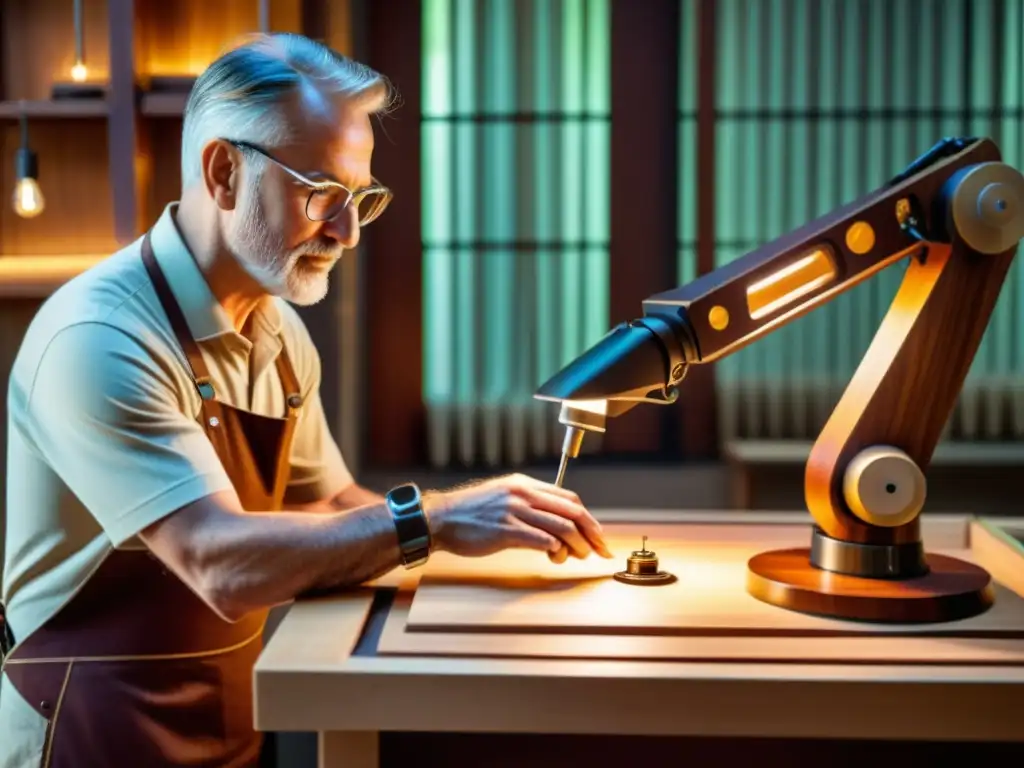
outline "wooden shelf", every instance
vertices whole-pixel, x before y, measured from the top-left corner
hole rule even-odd
[[[45,298],[66,282],[107,258],[110,254],[104,255],[71,255],[67,256],[25,255],[0,256],[0,298]]]
[[[55,118],[74,119],[104,117],[108,115],[108,105],[105,99],[86,99],[53,100],[21,100],[0,101],[0,119],[18,119],[23,113],[29,118]]]
[[[152,93],[144,93],[141,98],[140,111],[143,115],[153,117],[182,117],[188,97],[188,92],[154,92]]]

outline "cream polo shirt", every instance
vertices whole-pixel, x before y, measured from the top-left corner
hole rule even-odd
[[[21,639],[43,624],[67,602],[113,548],[141,547],[137,532],[170,513],[209,494],[231,488],[230,481],[200,423],[200,400],[183,355],[143,264],[140,239],[58,289],[41,307],[28,329],[10,375],[8,401],[7,527],[2,596],[15,637]],[[283,300],[268,297],[254,313],[250,339],[235,332],[183,242],[174,221],[175,203],[165,210],[150,234],[154,254],[202,351],[219,399],[246,410],[279,417],[285,410],[285,396],[275,365],[283,340],[302,388],[303,403],[295,433],[286,503],[300,503],[330,497],[353,481],[326,422],[319,393],[321,374],[319,355],[299,315]],[[18,765],[42,733],[35,728],[42,722],[5,680],[0,690],[0,767]]]

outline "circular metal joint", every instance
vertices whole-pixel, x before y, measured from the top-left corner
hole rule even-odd
[[[926,575],[929,571],[922,542],[918,541],[895,545],[877,545],[857,543],[830,538],[819,528],[815,527],[812,533],[810,561],[813,566],[825,571],[859,577],[881,579],[908,579]]]
[[[884,527],[896,527],[908,523],[920,513],[926,499],[926,479],[920,468],[904,451],[892,446],[873,446],[859,452],[849,464],[844,474],[843,487],[844,498],[851,511],[859,518],[869,524]]]
[[[962,171],[951,195],[950,206],[951,227],[972,250],[989,255],[1006,252],[1024,238],[1024,176],[1015,168],[1000,162],[987,162],[972,166]]]

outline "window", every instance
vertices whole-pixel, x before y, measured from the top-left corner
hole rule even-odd
[[[424,401],[427,407],[429,454],[432,464],[515,463],[557,450],[561,434],[548,405],[532,400],[537,385],[608,331],[609,123],[609,0],[567,0],[556,2],[423,0],[423,169]]]

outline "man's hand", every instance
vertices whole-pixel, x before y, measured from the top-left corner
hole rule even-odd
[[[465,488],[427,494],[424,501],[433,537],[438,548],[458,555],[472,557],[489,555],[508,548],[526,548],[544,551],[555,561],[565,560],[564,552],[583,559],[593,552],[607,558],[611,558],[600,526],[574,492],[521,474],[492,478]]]

